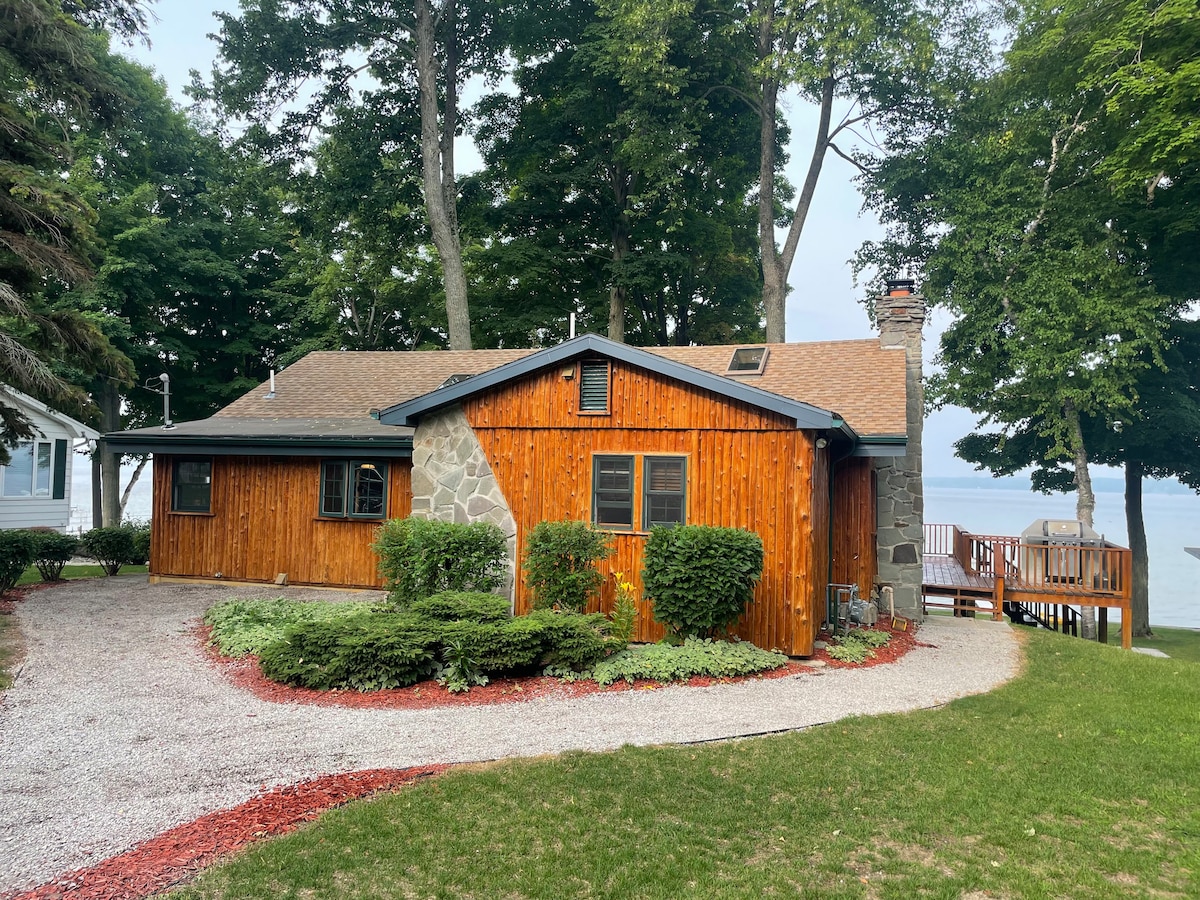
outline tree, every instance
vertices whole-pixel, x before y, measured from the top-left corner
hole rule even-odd
[[[713,89],[740,78],[739,41],[713,32],[721,7],[700,3],[694,17],[675,19],[669,37],[670,82],[660,88],[628,61],[625,45],[611,20],[567,16],[546,52],[535,52],[513,72],[518,94],[498,93],[483,101],[478,135],[487,165],[478,218],[463,221],[476,228],[481,245],[471,258],[484,286],[476,296],[511,319],[517,298],[523,298],[516,321],[495,324],[504,333],[531,336],[555,321],[561,331],[569,312],[580,313],[585,327],[606,328],[610,338],[648,345],[756,337],[759,316],[753,210],[746,199],[757,172],[756,117],[733,92]]]
[[[377,0],[301,0],[285,4],[275,0],[249,0],[237,16],[222,13],[219,40],[223,68],[214,69],[213,91],[200,94],[214,97],[224,110],[249,116],[257,126],[256,135],[275,148],[286,148],[296,160],[306,160],[312,135],[323,130],[328,116],[354,107],[357,99],[386,97],[392,105],[388,113],[418,122],[417,140],[405,140],[392,150],[401,168],[420,171],[427,226],[442,267],[450,348],[470,350],[472,343],[467,281],[460,238],[454,140],[462,125],[458,97],[463,83],[473,74],[495,75],[503,59],[495,44],[496,19],[504,12],[498,4],[467,0],[414,0],[410,6]],[[303,84],[310,100],[295,109]]]
[[[946,130],[885,164],[873,178],[871,201],[894,226],[886,242],[867,248],[861,259],[890,268],[903,260],[923,268],[931,298],[950,307],[958,317],[942,338],[942,372],[932,383],[934,398],[967,406],[1003,429],[993,447],[1025,441],[1024,452],[1038,446],[1051,459],[1070,459],[1079,518],[1090,524],[1093,505],[1088,460],[1114,451],[1108,436],[1136,417],[1140,386],[1167,365],[1168,327],[1191,297],[1178,275],[1183,256],[1161,239],[1196,214],[1176,201],[1195,192],[1187,167],[1152,175],[1136,190],[1129,190],[1128,137],[1132,124],[1111,101],[1117,89],[1105,79],[1123,67],[1122,54],[1153,52],[1172,57],[1150,10],[1078,3],[1052,7],[1033,2],[1013,6],[1015,37],[1002,71],[980,86],[976,96],[957,111]],[[1113,14],[1145,13],[1144,31],[1157,37],[1132,50],[1127,40],[1110,41]],[[1130,456],[1131,470],[1131,495],[1140,490],[1139,459]],[[1103,72],[1095,64],[1102,57],[1110,64]]]
[[[50,0],[11,0],[0,19],[0,153],[0,380],[83,416],[90,407],[85,393],[61,374],[62,361],[124,383],[132,374],[127,359],[114,349],[92,319],[73,309],[47,307],[39,295],[44,286],[77,284],[89,277],[93,240],[94,213],[62,180],[70,161],[69,133],[91,122],[110,122],[119,114],[120,92],[96,63],[105,50],[104,38],[85,29]],[[32,435],[29,424],[14,408],[0,404],[0,460],[8,461],[7,445]],[[136,16],[135,4],[108,3],[72,6],[92,17],[110,10]]]

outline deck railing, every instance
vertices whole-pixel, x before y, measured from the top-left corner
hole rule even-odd
[[[968,574],[1004,579],[1006,588],[1075,597],[1129,598],[1132,584],[1132,555],[1130,550],[1106,541],[1099,547],[1064,544],[1024,542],[1018,537],[972,534],[955,525],[930,524],[925,526],[925,554],[951,557],[956,560]]]

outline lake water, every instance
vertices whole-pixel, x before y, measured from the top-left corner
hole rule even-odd
[[[1150,623],[1200,628],[1200,561],[1186,553],[1183,546],[1200,546],[1200,496],[1191,493],[1173,494],[1144,494],[1144,512],[1150,560]],[[1018,535],[1036,518],[1075,519],[1073,495],[1044,495],[1018,490],[926,487],[925,522],[954,524],[978,534]],[[1098,492],[1094,527],[1109,540],[1127,547],[1123,494]],[[79,458],[73,472],[72,530],[90,527],[90,471],[85,458]],[[128,519],[150,519],[151,511],[150,471],[146,470],[131,496],[126,513]],[[131,476],[131,469],[123,472],[123,483]]]
[[[1184,552],[1184,546],[1200,547],[1200,496],[1193,494],[1145,494],[1143,500],[1149,559],[1150,620],[1152,624],[1200,628],[1200,560]],[[1075,519],[1074,495],[1046,495],[1018,490],[926,487],[925,494],[925,522],[956,525],[977,534],[1018,535],[1037,518]],[[1093,527],[1110,541],[1128,547],[1122,494],[1098,492]]]

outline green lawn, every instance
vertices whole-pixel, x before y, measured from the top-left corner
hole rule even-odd
[[[886,898],[1200,896],[1200,664],[1155,659],[1044,632],[1021,631],[1029,662],[1021,678],[990,694],[960,700],[941,710],[849,721],[801,733],[715,745],[570,754],[454,772],[389,796],[349,805],[288,836],[254,846],[172,896],[183,898],[670,898],[847,897]]]
[[[62,572],[62,578],[66,580],[99,577],[105,577],[104,569],[99,565],[66,565]],[[31,566],[23,574],[17,582],[17,586],[40,583],[42,579],[36,567]],[[147,566],[126,565],[122,567],[119,574],[146,574],[148,570]]]
[[[1133,642],[1135,647],[1146,647],[1159,649],[1170,657],[1200,663],[1200,630],[1160,626],[1152,626],[1153,636],[1135,638]],[[1119,626],[1114,630],[1110,624],[1108,640],[1110,644],[1120,645],[1120,635]]]

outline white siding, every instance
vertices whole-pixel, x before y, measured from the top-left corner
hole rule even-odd
[[[27,408],[23,410],[34,426],[37,435],[34,441],[49,441],[53,449],[55,440],[67,440],[67,451],[65,497],[57,500],[47,496],[19,497],[4,497],[0,489],[0,528],[50,527],[65,531],[69,522],[71,487],[71,472],[76,440],[69,431],[56,421],[37,410]],[[0,485],[5,474],[4,467],[0,467]],[[51,474],[54,467],[53,452],[52,448]]]

